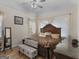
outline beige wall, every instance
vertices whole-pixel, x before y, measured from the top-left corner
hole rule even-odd
[[[28,17],[32,17],[31,18],[35,15],[31,14],[25,13],[21,11],[11,8],[6,6],[0,5],[0,11],[3,12],[3,19],[4,25],[3,23],[4,27],[11,27],[12,29],[12,44],[13,48],[14,46],[18,46],[17,45],[23,38],[27,37],[28,33],[28,26],[27,21]],[[18,16],[23,17],[23,25],[15,25],[14,22],[14,16]]]
[[[78,0],[77,11],[77,38],[79,42],[79,1]],[[74,53],[76,53],[75,57],[76,55],[77,59],[79,59],[79,47],[74,50],[77,51]],[[78,42],[78,47],[79,45],[79,44]]]

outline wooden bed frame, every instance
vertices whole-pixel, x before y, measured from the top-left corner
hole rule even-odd
[[[47,24],[47,25],[40,29],[42,33],[49,32],[53,33],[54,34],[59,34],[59,35],[61,39],[61,28],[58,28],[54,26],[51,24]]]
[[[61,38],[61,28],[58,28],[50,24],[47,24],[47,25],[40,29],[42,33],[49,32],[51,32],[53,34],[59,34],[60,40]],[[49,51],[50,50],[52,52],[51,55],[54,55],[53,49],[54,50],[56,46],[55,44],[55,47],[52,48],[48,47],[50,48],[45,48],[39,45],[38,50],[39,55],[41,55],[45,57],[45,59],[51,59],[51,56],[47,55],[50,54]]]

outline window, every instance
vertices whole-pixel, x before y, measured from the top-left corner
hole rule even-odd
[[[36,26],[35,21],[34,19],[28,19],[28,31],[29,33],[28,34],[30,35],[35,33],[36,32],[36,28],[35,24]]]
[[[0,37],[2,37],[2,21],[3,17],[4,16],[0,15]]]
[[[51,23],[57,27],[61,28],[61,36],[64,37],[68,37],[69,33],[69,15],[64,15],[66,16],[62,16],[56,17],[54,18]]]

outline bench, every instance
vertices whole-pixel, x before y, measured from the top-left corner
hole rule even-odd
[[[34,56],[37,56],[38,52],[37,50],[38,44],[36,41],[32,40],[26,39],[24,44],[20,44],[18,45],[19,49],[19,51],[27,56],[32,59],[36,57]]]
[[[37,55],[37,49],[31,47],[23,44],[22,44],[17,47],[19,47],[19,51],[27,56],[32,59]]]

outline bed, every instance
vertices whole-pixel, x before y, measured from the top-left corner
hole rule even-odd
[[[49,33],[47,34],[52,33],[50,35],[46,35],[46,37],[44,37],[37,35],[33,35],[32,38],[37,41],[38,41],[38,45],[39,43],[38,47],[39,45],[38,50],[39,55],[45,56],[46,58],[47,59],[51,59],[52,54],[53,55],[53,51],[56,47],[56,46],[61,40],[61,28],[58,28],[52,25],[52,24],[48,24],[39,30],[41,30],[41,33]],[[50,53],[51,51],[52,53]]]

